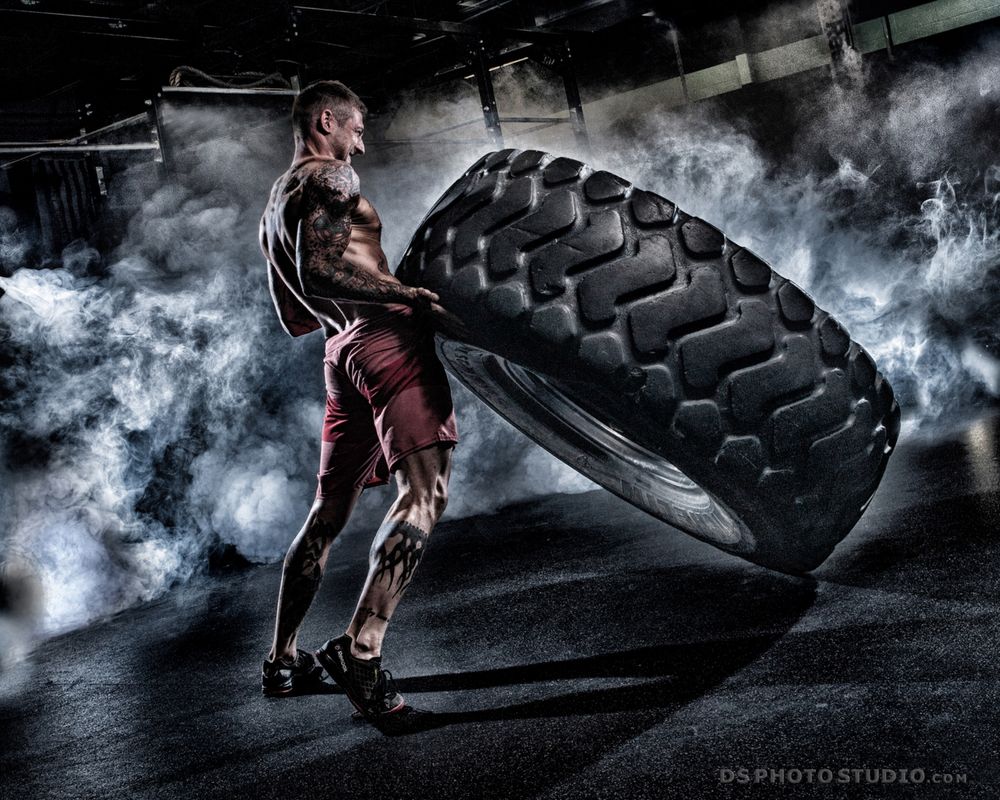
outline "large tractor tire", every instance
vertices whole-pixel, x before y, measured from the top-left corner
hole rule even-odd
[[[418,229],[397,273],[403,281],[432,289],[472,332],[467,340],[438,337],[438,351],[447,368],[495,410],[553,454],[607,489],[685,532],[767,567],[797,574],[817,567],[850,531],[874,494],[899,434],[900,412],[890,387],[867,352],[799,288],[706,222],[683,213],[670,201],[582,163],[536,151],[505,150],[482,157],[446,192]]]

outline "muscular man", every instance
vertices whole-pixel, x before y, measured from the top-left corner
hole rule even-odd
[[[447,378],[433,348],[433,323],[456,324],[430,291],[404,285],[390,273],[380,242],[381,222],[370,202],[362,196],[350,158],[365,151],[363,137],[366,108],[358,96],[338,81],[312,83],[298,95],[292,108],[295,154],[290,169],[275,182],[260,225],[261,247],[266,257],[272,298],[285,331],[294,337],[322,328],[326,336],[324,365],[327,396],[316,500],[284,559],[273,644],[262,669],[262,692],[274,696],[306,690],[321,678],[323,667],[342,686],[352,703],[370,720],[405,707],[381,661],[381,646],[388,623],[425,550],[431,531],[445,508],[452,450],[458,438]],[[367,580],[345,634],[326,643],[315,655],[296,647],[296,634],[318,588],[332,541],[344,526],[363,488],[385,483],[393,472],[399,493],[372,542]]]

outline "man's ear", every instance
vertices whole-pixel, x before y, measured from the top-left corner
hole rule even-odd
[[[324,133],[329,133],[333,131],[336,126],[336,120],[331,109],[327,108],[321,112],[318,121],[319,129]]]

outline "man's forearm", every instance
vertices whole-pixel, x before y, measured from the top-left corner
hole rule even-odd
[[[334,300],[346,300],[356,302],[389,303],[412,303],[419,295],[412,287],[406,286],[390,275],[372,273],[354,265],[342,258],[328,258],[321,264],[315,263],[303,270],[301,276],[304,292],[308,296]]]

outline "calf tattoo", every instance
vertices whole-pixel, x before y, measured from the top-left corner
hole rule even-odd
[[[385,578],[393,597],[401,595],[408,586],[421,559],[429,534],[415,526],[403,521],[386,521],[379,530],[372,547],[371,559],[375,567],[373,583]]]
[[[321,583],[323,570],[321,560],[326,547],[336,534],[334,526],[315,515],[302,536],[289,552],[285,560],[279,614],[279,632],[289,637],[300,625]]]
[[[365,616],[365,621],[373,616],[382,621],[388,622],[389,618],[380,613],[376,609],[366,606],[359,607],[358,613]]]

